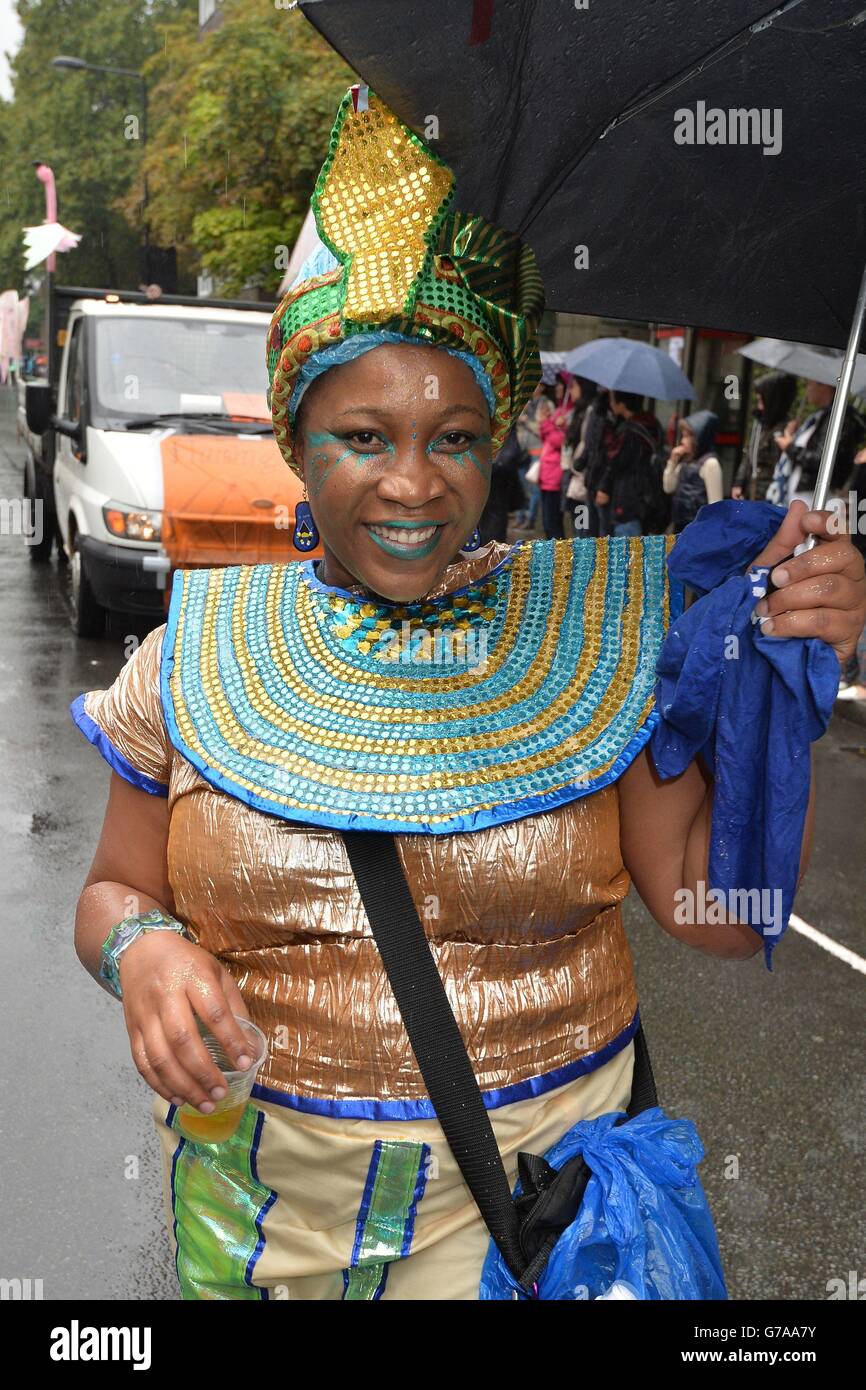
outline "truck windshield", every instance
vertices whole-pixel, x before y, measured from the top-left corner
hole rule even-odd
[[[187,318],[110,317],[94,321],[92,370],[89,385],[91,416],[97,425],[100,418],[120,421],[148,415],[220,413],[270,418],[266,405],[267,373],[265,361],[266,323],[242,324],[196,316]]]

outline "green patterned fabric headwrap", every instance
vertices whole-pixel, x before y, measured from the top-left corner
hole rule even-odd
[[[268,334],[267,358],[274,432],[282,454],[296,473],[289,405],[300,369],[316,353],[356,334],[384,328],[431,343],[477,356],[493,386],[496,406],[490,431],[495,455],[542,377],[536,332],[545,297],[533,251],[514,235],[492,226],[485,219],[452,209],[454,174],[436,153],[369,91],[366,104],[355,86],[346,93],[335,121],[328,154],[311,200],[319,236],[338,261],[337,267],[292,285],[275,310]]]

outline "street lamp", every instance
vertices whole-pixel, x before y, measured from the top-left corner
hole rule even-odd
[[[52,67],[79,71],[84,70],[130,77],[140,83],[142,96],[141,136],[142,158],[144,158],[147,135],[147,85],[144,76],[138,71],[115,66],[96,65],[76,57],[67,55],[59,55],[50,62]],[[144,280],[149,281],[149,227],[147,219],[148,197],[148,187],[146,165],[143,171],[143,199],[142,206],[144,217],[143,227],[145,268],[144,267]]]

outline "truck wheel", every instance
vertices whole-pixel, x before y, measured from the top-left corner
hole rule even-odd
[[[87,577],[83,554],[77,536],[73,540],[71,559],[68,567],[69,579],[70,622],[73,630],[77,636],[83,638],[98,637],[103,634],[105,625],[105,610],[95,600]]]
[[[30,561],[34,563],[43,563],[50,560],[56,532],[56,521],[53,510],[43,499],[38,498],[35,483],[31,481],[29,469],[25,469],[24,498],[31,517],[34,512],[38,501],[42,500],[42,521],[43,529],[41,541],[27,544]]]

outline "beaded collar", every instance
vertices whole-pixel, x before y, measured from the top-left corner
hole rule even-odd
[[[313,595],[312,602],[320,623],[329,627],[348,653],[370,654],[376,660],[415,666],[432,663],[440,665],[462,653],[468,657],[487,648],[487,627],[495,617],[500,598],[501,580],[516,551],[517,547],[474,582],[416,602],[394,603],[372,597],[367,593],[327,586],[317,576],[314,561],[303,563],[304,578]]]
[[[475,829],[549,810],[617,779],[647,741],[657,718],[652,708],[656,659],[672,613],[679,612],[680,596],[669,591],[666,561],[668,537],[533,542],[513,548],[496,567],[459,589],[419,604],[385,605],[320,584],[308,562],[180,572],[175,577],[162,663],[162,701],[171,742],[210,784],[262,811],[307,824],[436,834]]]

